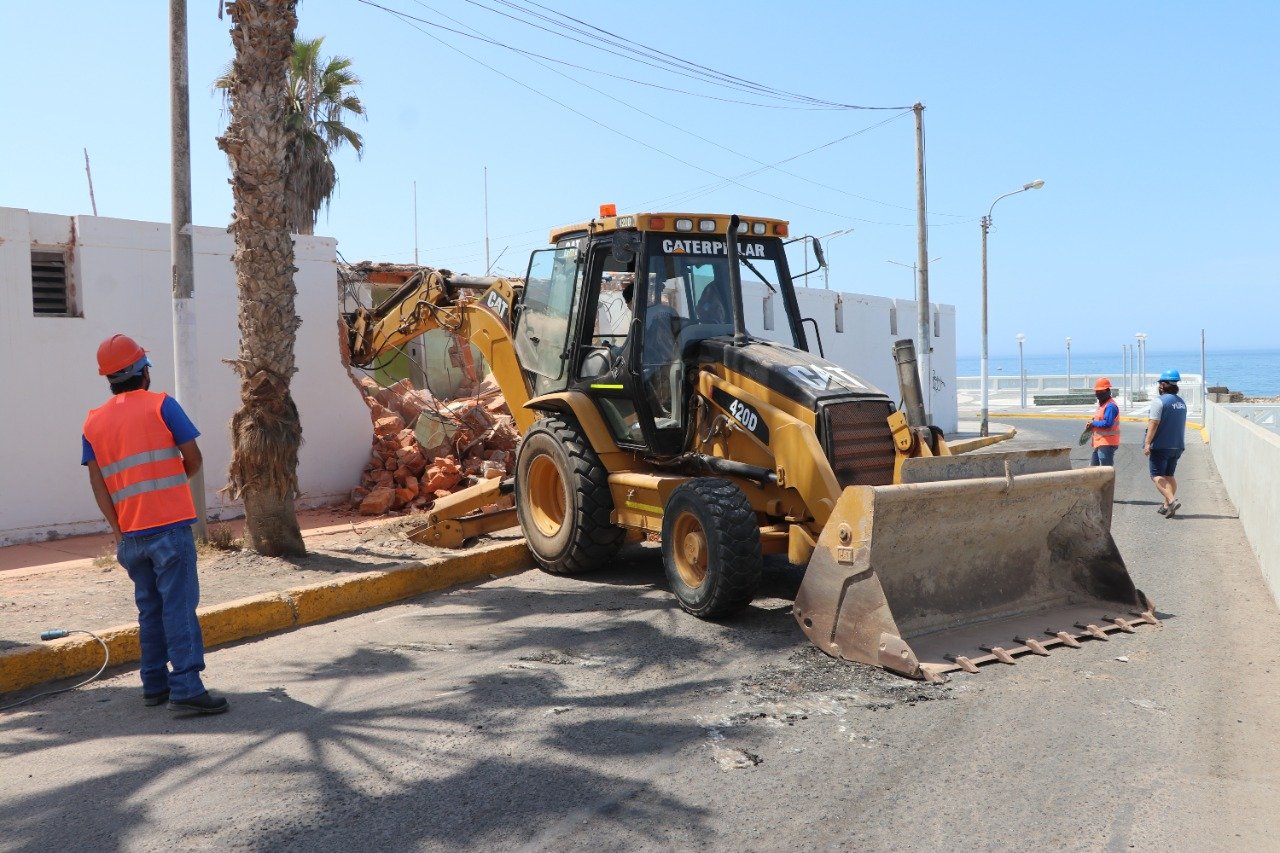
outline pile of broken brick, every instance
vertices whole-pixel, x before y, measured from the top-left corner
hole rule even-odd
[[[476,479],[502,477],[512,470],[519,436],[506,403],[491,375],[471,388],[464,388],[451,400],[438,400],[427,390],[417,390],[407,378],[385,388],[367,376],[358,380],[370,409],[374,432],[371,456],[358,487],[351,492],[351,503],[364,515],[379,515],[396,510],[407,511],[427,508],[436,500],[474,483]]]

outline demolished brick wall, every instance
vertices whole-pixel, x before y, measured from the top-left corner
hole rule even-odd
[[[514,420],[491,374],[478,382],[462,388],[453,400],[439,400],[427,390],[416,389],[407,378],[384,388],[368,376],[358,379],[375,428],[371,454],[360,483],[351,493],[351,502],[364,516],[428,508],[435,500],[470,485],[482,477],[502,477],[513,470],[515,450],[519,437]],[[423,447],[423,436],[436,443]]]

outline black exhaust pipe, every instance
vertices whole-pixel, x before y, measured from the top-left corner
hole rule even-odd
[[[913,427],[926,427],[926,423],[923,393],[917,366],[914,343],[911,339],[900,339],[893,344],[893,355],[896,366],[902,402],[907,414],[908,424]]]
[[[726,251],[729,267],[730,296],[732,317],[734,329],[734,346],[744,346],[747,340],[742,299],[741,279],[737,238],[740,221],[738,215],[731,215],[726,238]]]

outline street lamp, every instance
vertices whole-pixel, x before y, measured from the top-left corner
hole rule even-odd
[[[1026,409],[1026,377],[1023,358],[1023,344],[1026,338],[1024,334],[1018,332],[1016,339],[1018,343],[1019,353],[1020,393],[1020,404],[1022,409]]]
[[[828,234],[815,238],[815,242],[819,240],[828,240],[828,247],[832,239],[851,233],[856,229],[852,228],[848,228],[831,232]],[[829,263],[825,262],[825,258],[822,264],[824,276],[824,289],[829,289]]]
[[[1038,179],[1023,185],[1021,189],[1010,192],[998,197],[992,202],[988,214],[981,219],[982,249],[981,332],[981,410],[980,435],[985,436],[989,435],[988,342],[988,298],[987,275],[987,239],[994,207],[1001,199],[1022,192],[1043,187],[1044,181]]]
[[[1066,389],[1068,395],[1071,391],[1071,344],[1072,340],[1070,336],[1067,336],[1065,340],[1066,341],[1067,363],[1067,372]]]
[[[1138,388],[1145,390],[1145,357],[1146,351],[1145,342],[1148,336],[1143,332],[1139,332],[1134,335],[1138,342],[1138,354],[1137,352],[1139,376]]]
[[[916,280],[918,272],[918,266],[915,262],[908,264],[892,260],[887,260],[885,262],[911,269],[913,274],[913,293],[916,286]],[[936,257],[929,260],[930,264],[940,260],[940,257]]]

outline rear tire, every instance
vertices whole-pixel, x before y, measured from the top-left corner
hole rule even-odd
[[[673,491],[664,511],[662,534],[662,551],[669,584],[681,607],[701,619],[726,616],[744,609],[753,600],[761,582],[763,563],[759,527],[756,515],[742,489],[731,481],[710,477],[689,479]]]
[[[576,424],[557,417],[547,417],[536,422],[522,440],[516,464],[515,499],[518,518],[529,548],[538,564],[551,574],[576,574],[598,569],[609,562],[622,544],[625,530],[610,523],[613,506],[606,470]]]

